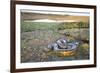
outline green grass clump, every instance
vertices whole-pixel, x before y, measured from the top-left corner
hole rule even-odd
[[[58,27],[57,23],[51,23],[47,22],[49,23],[45,22],[22,22],[21,25],[21,31],[24,32],[32,31],[37,30],[56,30]]]
[[[76,22],[70,23],[72,22],[69,23],[65,22],[67,23],[63,23],[49,22],[26,22],[22,21],[21,24],[21,32],[25,32],[37,30],[55,30],[53,31],[58,30],[62,30],[66,29],[79,28],[77,29],[82,28],[88,28],[89,26],[89,24],[88,23],[80,22]]]

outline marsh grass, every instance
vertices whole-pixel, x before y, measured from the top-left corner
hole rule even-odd
[[[89,27],[88,23],[79,22],[67,23],[54,23],[38,22],[21,22],[21,62],[41,62],[54,61],[75,60],[89,59],[89,43],[87,43],[80,40],[85,40],[89,42]],[[63,37],[67,37],[70,41],[77,40],[77,41],[81,41],[81,45],[80,43],[76,51],[71,53],[66,52],[64,56],[62,52],[57,52],[49,50],[49,48],[47,48],[47,45],[51,43],[56,41],[58,39],[62,37],[63,39]],[[68,32],[70,35],[68,38],[66,35]],[[71,55],[72,54],[74,55]]]

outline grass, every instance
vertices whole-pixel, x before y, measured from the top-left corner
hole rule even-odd
[[[89,23],[86,23],[81,22],[65,23],[58,23],[36,22],[22,22],[21,25],[21,62],[37,62],[52,61],[69,60],[85,59],[89,59],[85,56],[88,56],[89,52],[88,49],[89,51],[89,45],[88,43],[84,43],[80,45],[79,46],[76,53],[72,52],[60,52],[48,51],[47,45],[53,42],[62,36],[64,36],[64,33],[68,33],[67,32],[71,34],[73,36],[69,36],[70,41],[72,41],[76,38],[74,38],[75,35],[78,39],[80,37],[77,35],[81,35],[81,39],[84,38],[86,39],[89,38],[88,31],[89,33],[88,29],[88,25],[85,25]],[[81,29],[81,34],[79,33],[80,31]],[[83,29],[84,28],[86,29]],[[74,55],[75,54],[77,55]]]
[[[79,29],[82,28],[88,28],[89,26],[89,24],[84,22],[75,22],[67,23],[63,23],[49,22],[26,22],[22,21],[21,24],[21,31],[24,32],[32,31],[37,30],[62,30],[66,29],[79,28]]]
[[[58,24],[56,23],[49,23],[45,22],[47,23],[43,22],[42,23],[40,22],[41,23],[37,22],[32,23],[34,22],[22,22],[21,24],[21,28],[22,32],[25,32],[37,30],[54,30],[58,28]]]

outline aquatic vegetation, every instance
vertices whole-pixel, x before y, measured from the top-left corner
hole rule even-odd
[[[55,23],[38,23],[22,22],[21,29],[21,62],[43,62],[54,61],[75,60],[89,59],[89,47],[90,49],[89,45],[89,40],[86,39],[89,39],[89,30],[87,26],[83,28],[83,26],[79,28],[77,24],[78,24],[78,22],[72,23],[65,23],[61,24]],[[88,42],[83,42],[84,41],[82,40],[87,40]],[[71,26],[68,24],[72,24]],[[54,49],[55,47],[55,51]]]

